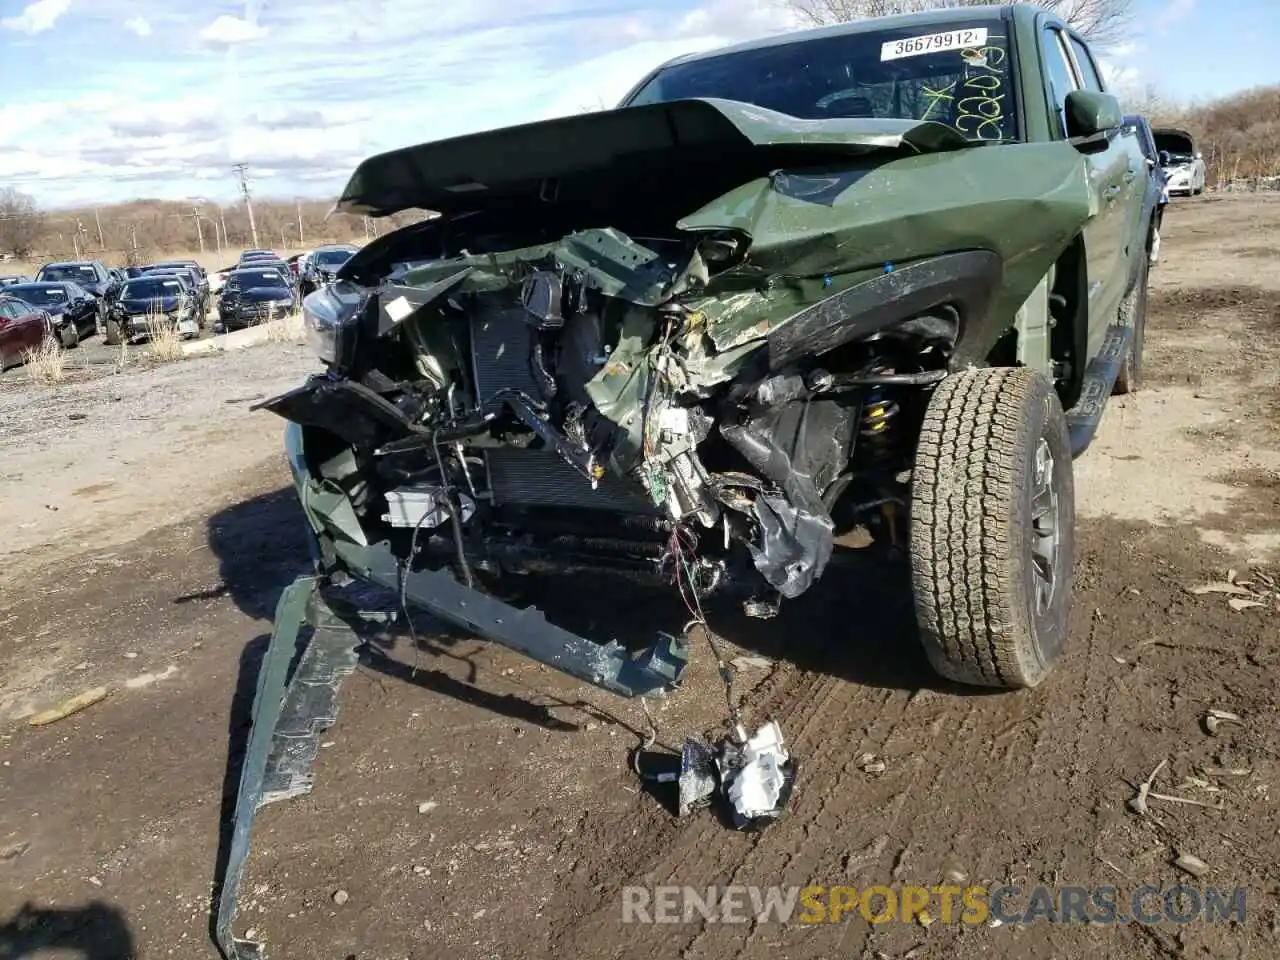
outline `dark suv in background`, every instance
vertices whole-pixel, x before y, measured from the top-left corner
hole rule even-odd
[[[303,297],[327,283],[334,280],[339,269],[357,252],[358,248],[350,244],[331,244],[318,247],[306,257],[299,278],[299,294]]]

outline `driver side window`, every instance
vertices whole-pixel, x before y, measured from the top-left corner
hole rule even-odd
[[[1057,117],[1057,135],[1064,140],[1067,136],[1065,102],[1068,94],[1077,88],[1060,31],[1051,27],[1045,29],[1042,35],[1042,48],[1046,66],[1049,73],[1051,101]]]

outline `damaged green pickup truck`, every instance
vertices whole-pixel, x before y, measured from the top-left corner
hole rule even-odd
[[[737,594],[748,616],[771,617],[823,577],[848,575],[832,557],[837,536],[861,526],[886,553],[908,558],[922,642],[935,669],[956,681],[1007,688],[1035,686],[1063,654],[1073,562],[1073,459],[1090,443],[1110,393],[1135,390],[1140,372],[1151,221],[1143,154],[1081,38],[1038,7],[1014,4],[864,21],[677,59],[642,80],[619,108],[409,147],[365,160],[349,180],[337,209],[376,217],[418,207],[441,215],[374,240],[303,305],[309,332],[328,370],[263,406],[288,420],[287,448],[314,545],[315,572],[285,592],[259,689],[228,881],[238,880],[253,811],[263,802],[307,790],[316,729],[332,719],[335,683],[354,663],[351,640],[325,598],[328,585],[353,578],[395,590],[401,602],[628,697],[675,687],[689,651],[677,627],[636,656],[497,599],[495,585],[528,572],[610,571],[673,585],[694,605],[710,593]],[[229,956],[257,955],[229,936],[234,897],[223,899],[218,939]],[[285,679],[300,625],[309,620],[315,631],[286,695]]]

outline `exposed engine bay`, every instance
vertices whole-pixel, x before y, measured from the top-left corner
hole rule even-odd
[[[722,235],[693,244],[638,242],[612,228],[574,233],[557,243],[490,255],[467,255],[418,267],[398,263],[377,291],[342,283],[321,293],[342,320],[326,326],[320,304],[308,302],[312,329],[333,330],[334,371],[268,405],[306,429],[306,445],[314,473],[344,487],[368,542],[388,539],[399,558],[420,557],[427,566],[449,565],[468,586],[504,574],[602,568],[666,580],[689,600],[726,587],[742,592],[748,614],[771,617],[782,600],[799,596],[824,573],[837,531],[861,520],[893,540],[894,507],[902,504],[914,430],[898,431],[899,418],[918,421],[928,384],[944,377],[959,328],[956,309],[944,303],[890,325],[857,323],[825,298],[785,322],[727,335],[715,332],[709,319],[734,304],[705,293],[713,274],[740,261],[746,240]]]

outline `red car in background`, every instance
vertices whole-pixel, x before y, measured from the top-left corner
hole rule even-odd
[[[37,349],[45,339],[56,339],[52,322],[48,313],[14,297],[0,295],[0,371],[23,361],[23,351]]]

